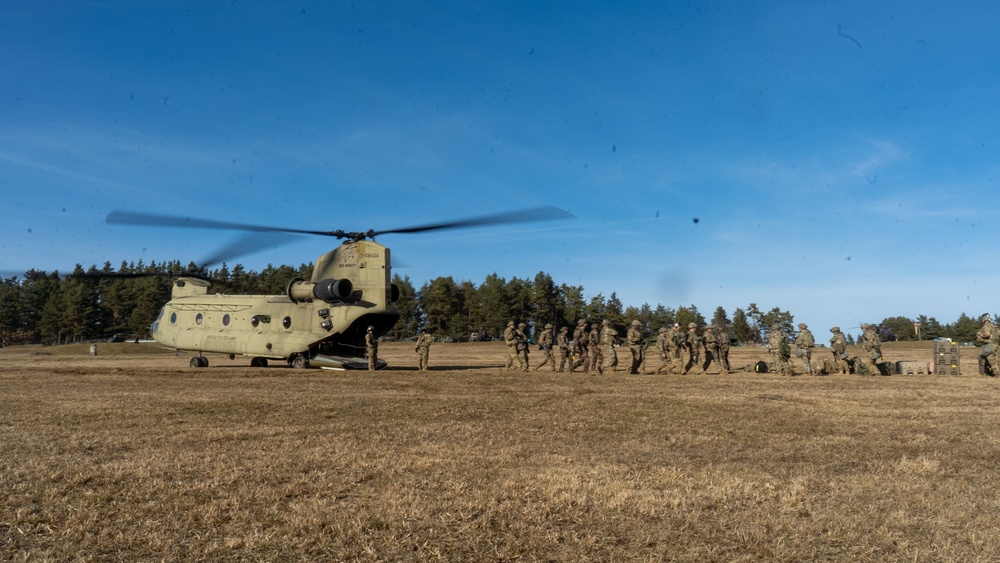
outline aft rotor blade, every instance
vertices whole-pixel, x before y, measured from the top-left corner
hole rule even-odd
[[[573,214],[552,205],[521,210],[482,216],[461,220],[386,230],[374,231],[373,236],[386,234],[415,233],[439,230],[464,228],[489,225],[521,223],[576,218]]]
[[[160,226],[194,228],[214,229],[261,232],[307,234],[326,236],[339,236],[337,232],[306,230],[277,227],[195,218],[130,212],[117,210],[110,212],[106,219],[106,223],[111,224],[151,226]]]

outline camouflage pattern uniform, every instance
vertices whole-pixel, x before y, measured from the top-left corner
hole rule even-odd
[[[366,348],[366,355],[368,359],[368,371],[375,371],[378,359],[378,341],[375,337],[373,331],[374,330],[373,326],[369,326],[367,330],[365,338]]]
[[[798,323],[799,332],[795,339],[796,355],[803,361],[806,373],[813,375],[813,370],[811,359],[811,355],[812,351],[815,346],[815,342],[813,334],[808,329],[806,323]]]
[[[688,324],[688,331],[685,336],[684,346],[688,353],[688,357],[685,364],[682,369],[682,375],[688,373],[692,367],[698,363],[700,357],[701,339],[697,332],[697,325],[692,322]]]
[[[719,360],[721,363],[723,369],[728,373],[732,372],[731,366],[729,361],[730,341],[728,332],[723,325],[716,330],[716,336],[718,343],[718,348]]]
[[[877,366],[878,361],[882,359],[882,355],[880,347],[881,341],[875,326],[862,322],[861,327],[863,331],[863,339],[862,348],[866,354],[860,359],[865,366],[862,371],[867,371],[869,375],[878,375],[879,373]],[[858,366],[856,362],[856,372]]]
[[[590,330],[588,338],[589,346],[590,372],[602,373],[602,369],[603,353],[600,345],[601,339],[601,328],[595,323]],[[607,323],[607,321],[602,322]]]
[[[514,321],[510,321],[504,332],[504,342],[508,349],[508,357],[506,363],[506,371],[512,370],[515,365],[522,369],[519,352],[517,348],[519,338],[519,334],[515,326]]]
[[[613,328],[609,322],[605,320],[603,326],[600,337],[600,343],[603,350],[603,370],[615,373],[618,363],[617,353],[614,346],[615,341],[618,336],[617,331]]]
[[[681,330],[679,324],[675,323],[667,332],[667,345],[669,360],[671,363],[671,370],[677,373],[683,373],[684,363],[681,359],[685,341],[685,335]]]
[[[669,374],[672,370],[672,361],[669,340],[668,329],[665,327],[661,327],[658,332],[658,335],[656,341],[656,348],[661,360],[661,364],[657,370],[657,374],[665,373]]]
[[[428,369],[429,349],[433,340],[426,328],[422,330],[416,342],[415,349],[418,355],[418,362],[419,370],[424,371]]]
[[[583,366],[585,372],[589,371],[588,343],[589,335],[586,329],[587,323],[585,319],[580,319],[578,325],[574,331],[573,336],[573,354],[575,359],[570,365],[570,374],[578,367]]]
[[[839,327],[832,327],[830,330],[833,334],[830,340],[834,361],[834,370],[842,374],[849,374],[849,366],[847,360],[847,342],[846,338]]]
[[[644,360],[644,339],[640,328],[642,323],[638,320],[633,320],[627,332],[627,338],[632,357],[632,361],[629,371],[630,374],[640,374],[639,370]]]
[[[702,339],[704,350],[704,359],[701,368],[701,373],[707,373],[708,368],[714,360],[721,373],[721,365],[718,359],[718,342],[713,326],[709,325],[704,328],[704,333]]]
[[[976,339],[982,342],[982,350],[980,354],[988,363],[986,373],[988,375],[997,375],[1000,370],[1000,329],[993,323],[989,314],[984,314],[979,318],[982,325],[976,334]]]
[[[543,361],[536,367],[536,371],[551,361],[551,371],[556,371],[556,361],[552,354],[552,345],[553,337],[552,332],[553,326],[547,323],[539,336],[538,344],[542,351],[544,356]]]
[[[779,325],[773,325],[768,336],[768,348],[771,358],[771,362],[768,367],[768,371],[785,375],[790,375],[790,350],[787,336],[780,329]]]
[[[517,351],[519,361],[522,371],[526,372],[529,371],[530,366],[529,359],[529,348],[526,329],[527,325],[524,323],[519,323],[517,331],[518,335]]]
[[[557,344],[560,359],[559,364],[558,371],[563,372],[566,365],[569,364],[571,368],[573,362],[569,344],[568,327],[562,327],[557,336]]]

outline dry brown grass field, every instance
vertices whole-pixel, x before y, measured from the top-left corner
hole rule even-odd
[[[86,346],[0,349],[0,559],[15,561],[121,560],[524,561],[1000,561],[1000,496],[997,485],[1000,436],[1000,380],[975,375],[975,349],[963,349],[963,376],[819,377],[744,373],[697,375],[590,375],[543,372],[504,373],[501,343],[433,345],[430,372],[416,372],[412,343],[391,343],[381,350],[394,369],[376,373],[248,367],[248,360],[212,356],[209,369],[189,369],[188,359],[141,344],[101,344],[98,357],[86,356]],[[930,360],[930,343],[884,346],[889,360]],[[760,348],[733,350],[734,367],[763,357]]]

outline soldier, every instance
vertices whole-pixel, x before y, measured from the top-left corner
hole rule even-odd
[[[701,372],[703,375],[714,360],[721,373],[722,369],[718,357],[718,349],[719,345],[713,326],[709,325],[704,328],[702,340],[704,351],[704,360],[701,367]]]
[[[861,327],[863,331],[863,340],[862,347],[865,353],[862,359],[866,366],[865,370],[871,375],[876,375],[880,373],[876,365],[882,357],[880,346],[881,342],[878,332],[875,327],[866,323],[862,323]],[[856,371],[858,371],[856,362]]]
[[[830,329],[833,334],[830,340],[832,351],[834,358],[834,369],[842,374],[849,374],[849,366],[847,361],[847,342],[845,337],[840,328],[835,326]]]
[[[687,352],[688,356],[682,370],[682,375],[687,374],[693,366],[699,362],[701,345],[701,339],[697,332],[697,327],[696,323],[692,322],[688,324],[688,331],[685,336],[684,347]]]
[[[782,374],[783,375],[789,375],[790,371],[790,349],[787,336],[780,329],[779,324],[773,324],[768,335],[768,348],[771,358],[771,363],[768,367],[768,371]]]
[[[603,350],[602,352],[601,341],[602,328],[595,323],[590,331],[588,336],[589,348],[590,367],[592,372],[596,371],[598,374],[602,373]],[[608,321],[604,320],[601,325],[606,326]]]
[[[517,348],[518,334],[515,326],[515,322],[511,320],[508,325],[503,334],[505,344],[508,350],[508,357],[506,363],[506,370],[510,371],[514,365],[519,365],[520,362]]]
[[[997,360],[1000,355],[1000,329],[992,322],[992,318],[988,313],[984,313],[980,318],[982,325],[976,334],[976,338],[982,343],[982,349],[980,355],[986,362],[984,373],[987,375],[995,376],[1000,370],[1000,361]]]
[[[576,328],[573,334],[573,354],[575,359],[570,366],[570,374],[578,367],[583,366],[585,372],[589,371],[588,344],[589,335],[586,329],[588,323],[585,319],[580,319]]]
[[[557,336],[557,348],[558,346],[560,360],[558,370],[559,372],[563,372],[565,366],[569,363],[571,370],[573,362],[569,342],[568,327],[562,327]]]
[[[418,355],[418,365],[420,371],[426,371],[428,366],[429,349],[433,340],[426,327],[421,330],[421,333],[416,342],[415,350]]]
[[[803,361],[806,373],[813,375],[813,368],[811,364],[811,355],[812,351],[815,346],[815,341],[812,333],[808,329],[806,323],[798,323],[799,332],[795,339],[796,355]]]
[[[731,373],[731,366],[729,361],[730,341],[728,332],[725,326],[723,325],[716,330],[716,336],[718,343],[718,348],[719,360],[726,373]]]
[[[657,370],[656,374],[665,373],[670,374],[672,365],[670,354],[671,354],[667,327],[660,327],[656,341],[656,348],[661,360],[661,364]]]
[[[556,371],[556,363],[552,353],[552,345],[553,337],[552,332],[553,326],[550,324],[546,324],[539,337],[538,344],[543,353],[544,358],[542,362],[536,367],[536,371],[551,361],[551,371]]]
[[[604,320],[600,338],[600,342],[603,349],[603,370],[609,370],[614,373],[618,364],[617,353],[614,346],[618,333],[607,320]]]
[[[684,364],[681,360],[681,354],[684,348],[685,334],[681,331],[679,323],[674,323],[667,333],[667,345],[669,360],[671,364],[670,370],[679,373],[683,372]]]
[[[521,371],[528,372],[530,367],[529,358],[529,346],[527,336],[527,325],[524,323],[519,323],[517,331],[518,337],[517,350],[519,367],[520,365]]]
[[[633,319],[627,332],[627,338],[632,358],[632,360],[629,371],[630,374],[640,374],[639,370],[644,360],[644,339],[641,330],[641,322]]]
[[[374,326],[369,326],[367,330],[365,338],[366,348],[366,355],[368,359],[368,370],[373,371],[376,369],[378,348],[378,341],[374,334]]]

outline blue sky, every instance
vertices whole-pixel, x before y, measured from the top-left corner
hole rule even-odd
[[[313,229],[387,229],[550,204],[574,213],[576,220],[380,238],[416,286],[440,275],[479,283],[490,273],[527,279],[544,270],[559,283],[584,286],[587,296],[616,292],[626,305],[695,305],[709,317],[716,307],[781,307],[818,332],[898,315],[928,315],[950,323],[962,313],[994,312],[998,265],[990,260],[1000,229],[995,217],[999,145],[1000,51],[995,48],[996,9],[990,2],[842,2],[822,4],[786,1],[678,2],[183,2],[52,1],[0,3],[0,174],[5,212],[0,228],[0,270],[61,269],[126,260],[199,260],[233,239],[229,233],[104,225],[104,217],[114,209]],[[310,262],[337,243],[332,239],[308,239],[236,259],[249,268]]]

